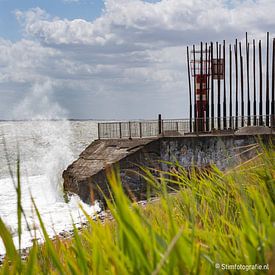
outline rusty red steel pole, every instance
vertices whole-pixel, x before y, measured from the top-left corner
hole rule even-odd
[[[247,105],[247,110],[248,122],[248,126],[252,125],[251,124],[251,110],[250,93],[250,80],[249,63],[249,46],[247,32],[246,33],[246,57],[247,73]]]
[[[242,47],[241,42],[239,42],[240,58],[240,65],[241,81],[241,126],[244,127],[244,87],[243,70],[243,64]]]
[[[214,88],[213,71],[213,42],[211,42],[211,70],[212,70],[211,75],[211,130],[213,130],[215,126],[214,123],[214,117],[215,111],[214,113],[215,108],[214,101]]]
[[[230,116],[229,127],[231,129],[233,129],[232,112],[232,52],[231,43],[229,46],[229,91],[230,95],[229,110],[229,118]]]
[[[209,86],[209,82],[208,65],[208,45],[206,42],[205,47],[205,67],[206,83],[206,131],[209,131],[209,92],[208,88]]]
[[[227,129],[226,114],[227,114],[226,101],[226,68],[225,64],[226,60],[226,56],[225,39],[223,42],[223,74],[224,78],[223,80],[224,82],[223,91],[224,89],[223,94],[223,129]]]
[[[189,131],[192,132],[192,90],[191,85],[190,68],[190,63],[189,52],[189,48],[187,45],[187,59],[188,73],[188,77],[189,93],[189,121],[190,119],[189,124]]]
[[[221,86],[220,88],[220,77],[219,70],[221,55],[221,45],[216,42],[217,52],[217,66],[218,70],[217,68],[218,80],[218,107],[217,105],[218,113],[218,130],[222,129],[221,128],[221,105],[220,90]]]
[[[204,118],[203,101],[202,94],[203,86],[202,88],[203,71],[203,44],[201,41],[201,45],[200,60],[200,104],[199,111],[200,127],[200,131],[204,131]]]
[[[235,59],[235,78],[236,76],[235,84],[236,88],[235,105],[235,129],[238,129],[238,118],[239,112],[238,95],[239,97],[238,92],[238,63],[237,46],[237,39],[236,39],[234,47]]]
[[[196,62],[195,45],[193,45],[193,68],[194,84],[194,132],[197,132],[197,111],[196,94],[196,67],[195,69],[196,63],[194,62]]]
[[[273,38],[273,42],[272,57],[272,95],[271,106],[272,122],[272,127],[275,127],[275,38]]]
[[[255,126],[257,123],[257,116],[256,97],[256,48],[255,41],[253,38],[253,95],[253,125]]]
[[[269,126],[269,114],[270,110],[269,105],[270,105],[269,94],[269,32],[267,32],[267,43],[266,60],[266,126]]]
[[[208,49],[208,85],[207,89],[208,93],[208,112],[209,116],[208,125],[208,131],[212,130],[211,129],[210,122],[211,124],[210,119],[211,116],[210,111],[210,93],[211,87],[210,89],[211,79],[211,63],[212,65],[211,60],[211,47],[209,44]]]
[[[261,39],[259,42],[259,124],[262,125],[263,125],[263,102],[262,85],[262,56]]]

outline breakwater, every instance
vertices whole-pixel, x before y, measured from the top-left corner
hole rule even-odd
[[[96,200],[103,200],[103,193],[108,196],[109,194],[109,188],[106,176],[106,169],[111,166],[115,166],[119,167],[120,174],[122,183],[128,193],[138,199],[142,199],[146,197],[147,184],[140,174],[139,166],[165,170],[169,169],[168,165],[164,162],[177,162],[187,169],[194,165],[200,168],[204,168],[214,164],[222,170],[232,167],[242,162],[255,156],[257,145],[260,139],[262,143],[269,144],[275,135],[269,134],[255,135],[251,133],[239,134],[216,134],[196,136],[195,135],[177,136],[160,136],[155,138],[133,139],[120,139],[96,140],[81,153],[78,159],[71,164],[63,173],[64,185],[64,190],[78,194],[83,201],[87,203],[92,203]]]

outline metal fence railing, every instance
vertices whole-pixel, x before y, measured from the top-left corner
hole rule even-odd
[[[98,139],[133,138],[138,138],[155,137],[162,133],[166,131],[173,131],[182,134],[189,132],[189,119],[173,119],[171,120],[161,120],[161,127],[158,120],[139,121],[119,122],[114,122],[98,123]]]
[[[204,133],[216,131],[226,131],[230,130],[234,131],[247,126],[268,126],[275,127],[275,118],[271,119],[271,116],[259,116],[255,117],[251,116],[252,117],[236,117],[197,119],[177,119],[146,120],[121,122],[110,122],[98,123],[98,139],[113,139],[136,138],[156,137],[158,135],[167,133],[181,135],[188,133]]]

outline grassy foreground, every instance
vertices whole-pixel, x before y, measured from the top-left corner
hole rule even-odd
[[[173,164],[173,172],[160,172],[144,170],[145,176],[149,184],[158,190],[160,200],[153,203],[148,203],[144,209],[135,203],[131,203],[122,190],[120,179],[114,171],[109,171],[109,179],[113,193],[113,200],[108,202],[108,206],[115,220],[103,222],[91,220],[87,215],[89,222],[89,227],[80,232],[74,227],[74,237],[70,240],[50,240],[45,229],[37,208],[36,213],[40,219],[41,226],[45,237],[45,243],[42,247],[34,244],[26,261],[22,261],[19,253],[15,248],[8,230],[0,218],[0,235],[5,242],[7,257],[0,270],[0,274],[136,274],[253,274],[264,273],[275,274],[275,192],[274,188],[275,176],[275,151],[266,151],[253,160],[225,173],[221,172],[214,167],[212,173],[198,174],[195,170],[189,175],[179,164]],[[167,192],[169,182],[179,186],[179,191],[174,194]],[[20,194],[19,194],[18,217],[19,229],[21,222]],[[18,188],[20,193],[20,181],[18,179]]]

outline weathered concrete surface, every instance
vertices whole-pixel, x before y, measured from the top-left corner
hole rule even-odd
[[[244,135],[230,135],[181,136],[161,137],[154,139],[140,139],[128,140],[124,139],[114,140],[98,140],[94,142],[82,152],[78,160],[73,163],[63,172],[64,184],[64,190],[78,194],[84,202],[92,202],[96,199],[103,200],[103,196],[98,187],[106,194],[109,195],[109,189],[105,173],[108,166],[116,164],[119,166],[122,183],[129,195],[134,196],[139,199],[145,198],[147,186],[143,178],[135,172],[140,172],[136,164],[147,167],[166,170],[170,168],[161,161],[177,161],[183,166],[187,168],[193,165],[200,167],[209,167],[210,164],[216,164],[221,170],[237,164],[254,156],[258,138],[248,134]],[[272,135],[261,135],[263,143],[268,143]]]
[[[122,175],[121,179],[127,189],[128,188],[133,192],[138,189],[141,193],[146,190],[145,186],[142,186],[140,177],[133,173],[134,170],[138,170],[135,164],[141,164],[147,166],[151,166],[153,162],[153,159],[159,159],[159,152],[160,152],[157,139],[135,139],[131,140],[127,139],[116,139],[112,140],[96,140],[81,153],[78,159],[74,162],[63,172],[64,186],[64,190],[78,194],[84,202],[92,202],[95,200],[102,200],[103,196],[96,186],[99,186],[105,194],[109,194],[106,176],[106,168],[111,165],[118,164]],[[150,155],[149,159],[147,156],[148,152]]]
[[[252,158],[255,154],[255,149],[258,145],[257,138],[251,135],[227,135],[225,136],[206,136],[182,138],[183,137],[164,138],[160,140],[161,155],[161,159],[172,162],[178,161],[183,167],[188,168],[192,165],[202,168],[207,167],[212,164],[215,164],[219,169],[224,170],[234,166],[248,159]],[[167,165],[162,164],[162,169],[167,170]],[[265,142],[267,142],[266,137],[264,138]]]

